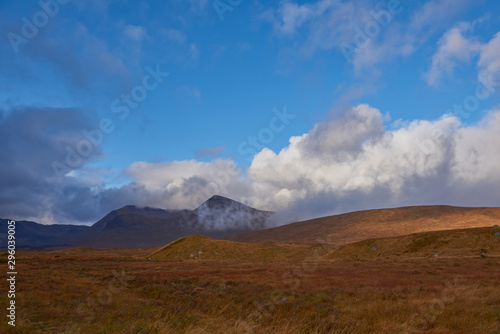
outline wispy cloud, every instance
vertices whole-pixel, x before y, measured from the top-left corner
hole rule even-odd
[[[282,2],[277,9],[268,9],[260,15],[261,19],[272,24],[276,37],[282,39],[286,42],[303,57],[310,57],[320,50],[337,50],[341,52],[340,44],[355,44],[356,38],[368,40],[362,47],[354,45],[356,51],[352,56],[351,62],[357,75],[362,75],[366,69],[372,74],[373,67],[397,57],[411,55],[426,41],[438,31],[446,26],[447,22],[468,5],[465,1],[437,0],[430,0],[421,4],[417,4],[406,1],[402,1],[382,3],[368,0],[345,1],[337,0],[319,0],[315,2],[300,5],[294,2]],[[378,24],[376,37],[370,37],[366,30],[373,29]]]
[[[147,37],[147,32],[145,28],[141,26],[136,26],[129,24],[125,26],[124,30],[124,34],[133,41],[140,42],[145,38]]]
[[[218,147],[208,148],[197,150],[195,153],[198,158],[212,157],[217,157],[224,153],[226,149],[226,147],[224,146],[220,146]]]
[[[443,76],[452,77],[455,68],[461,65],[469,65],[474,58],[478,57],[477,63],[478,77],[479,81],[487,81],[492,84],[496,85],[500,85],[500,32],[494,35],[489,42],[481,43],[478,38],[473,35],[474,24],[463,22],[447,31],[440,39],[438,43],[438,48],[432,59],[432,65],[426,75],[426,80],[429,86],[438,86]]]
[[[472,25],[464,22],[446,32],[438,42],[438,49],[432,59],[432,66],[426,76],[427,83],[431,86],[436,86],[439,82],[444,73],[449,76],[453,73],[455,68],[461,64],[469,64],[473,57],[479,53],[481,49],[481,44],[475,39],[469,39],[465,36],[472,29]]]
[[[161,29],[161,33],[168,39],[173,41],[179,44],[181,44],[185,43],[187,39],[186,35],[182,32],[178,30],[170,28],[166,29]]]

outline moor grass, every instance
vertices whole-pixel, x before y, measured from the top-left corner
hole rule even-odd
[[[343,257],[310,256],[305,258],[279,261],[206,260],[202,259],[159,261],[147,259],[154,249],[93,250],[85,248],[57,251],[20,251],[17,255],[17,284],[16,305],[17,316],[15,329],[7,325],[6,316],[0,325],[0,333],[124,333],[384,333],[484,333],[491,334],[500,332],[500,258],[496,256],[403,257],[352,258],[350,251]],[[5,293],[0,296],[0,304],[7,306],[7,297]],[[2,254],[2,263],[6,264],[6,255]]]

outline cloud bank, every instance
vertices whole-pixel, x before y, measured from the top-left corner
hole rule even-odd
[[[164,191],[176,194],[176,206],[189,205],[191,196],[204,190],[229,196],[262,209],[282,211],[291,220],[361,209],[407,205],[436,204],[477,205],[498,206],[500,176],[500,110],[491,111],[480,123],[472,126],[464,125],[456,116],[446,115],[435,121],[416,120],[408,122],[397,121],[392,123],[389,130],[384,124],[384,115],[377,109],[367,105],[359,105],[351,109],[337,120],[317,124],[309,133],[291,138],[289,145],[277,153],[265,148],[256,155],[247,170],[238,172],[232,161],[220,160],[210,163],[188,161],[158,164],[137,163],[131,166],[129,172],[136,182],[144,186],[149,192]]]
[[[1,216],[19,219],[33,219],[47,223],[88,223],[96,221],[110,211],[127,204],[175,209],[193,209],[214,194],[220,194],[261,209],[283,212],[284,219],[293,220],[362,209],[408,205],[443,204],[478,206],[500,206],[500,109],[492,110],[476,125],[465,125],[454,115],[445,115],[434,121],[420,120],[406,121],[398,120],[389,124],[380,110],[365,104],[350,108],[338,119],[316,124],[312,130],[300,136],[291,137],[288,146],[277,153],[265,147],[257,154],[247,169],[238,168],[234,161],[219,159],[207,163],[194,160],[153,163],[135,162],[122,172],[132,181],[120,187],[107,187],[101,177],[105,171],[93,170],[85,166],[68,174],[58,184],[51,168],[51,162],[64,156],[67,141],[77,142],[85,119],[81,111],[68,109],[24,109],[9,113],[4,112],[0,125],[3,134],[0,206]]]

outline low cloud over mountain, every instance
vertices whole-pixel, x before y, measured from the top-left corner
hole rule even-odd
[[[500,192],[500,110],[491,110],[475,125],[465,125],[459,115],[447,114],[434,121],[415,120],[411,121],[397,120],[387,124],[388,116],[370,105],[359,105],[350,109],[337,119],[316,124],[309,133],[290,138],[289,145],[279,152],[264,148],[256,155],[248,168],[239,168],[234,161],[218,159],[208,163],[192,160],[153,163],[135,162],[123,171],[131,181],[120,187],[109,187],[103,179],[108,171],[89,168],[88,163],[102,154],[99,146],[90,159],[57,182],[50,164],[55,160],[64,158],[66,151],[64,143],[78,141],[85,117],[77,110],[35,109],[27,108],[13,112],[4,112],[0,125],[5,141],[1,156],[3,162],[16,162],[16,166],[4,167],[1,184],[8,185],[19,179],[15,186],[3,187],[0,194],[5,199],[0,205],[3,216],[18,219],[30,219],[47,223],[87,223],[95,221],[113,209],[129,204],[175,209],[194,209],[213,194],[221,194],[263,209],[282,212],[284,221],[362,209],[407,205],[436,204],[468,205],[473,206],[497,205]],[[24,160],[18,156],[23,144],[32,151],[23,151]],[[65,123],[57,127],[57,131],[53,124]]]

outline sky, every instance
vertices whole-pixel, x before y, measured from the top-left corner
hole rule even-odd
[[[280,212],[284,222],[358,210],[414,205],[500,206],[500,3],[495,0],[390,0],[386,1],[356,0],[281,1],[219,0],[123,1],[101,0],[49,0],[16,2],[0,0],[0,218],[32,220],[44,224],[92,224],[112,210],[131,204],[169,209],[193,209],[216,193],[261,209]]]

